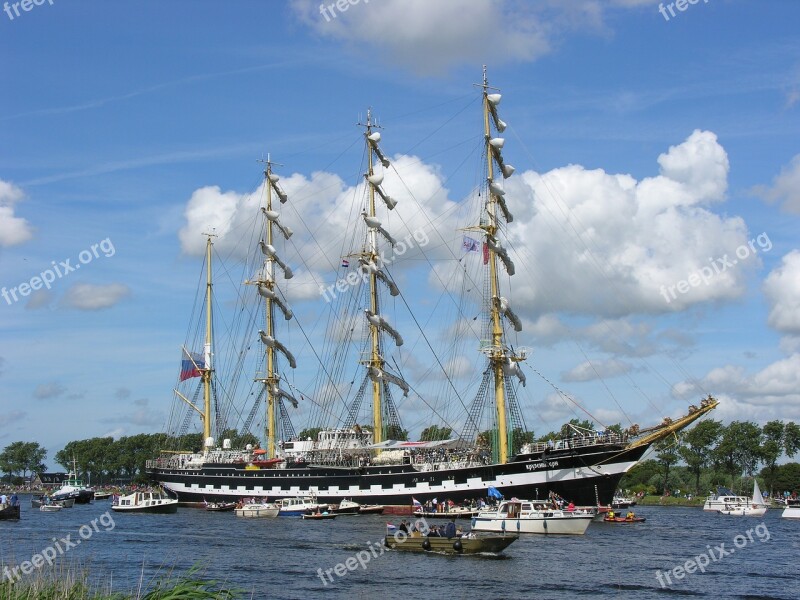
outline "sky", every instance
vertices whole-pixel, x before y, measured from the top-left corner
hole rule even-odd
[[[516,343],[530,349],[523,412],[526,423],[540,435],[583,413],[556,393],[561,389],[602,423],[651,424],[679,415],[710,392],[722,402],[713,417],[723,420],[800,420],[800,40],[795,33],[800,11],[797,1],[701,0],[679,6],[647,0],[503,1],[354,0],[324,5],[306,0],[259,2],[46,0],[27,8],[6,2],[0,16],[0,406],[0,447],[17,440],[39,441],[52,455],[71,439],[165,431],[202,261],[205,231],[214,228],[219,255],[234,256],[263,174],[258,159],[275,159],[283,188],[298,202],[280,217],[297,232],[284,258],[300,269],[285,291],[298,319],[313,324],[327,308],[318,289],[336,282],[351,202],[362,189],[363,129],[357,126],[369,107],[382,126],[381,148],[393,161],[382,186],[401,202],[389,222],[401,236],[423,227],[436,243],[393,266],[405,299],[431,321],[430,299],[441,292],[461,250],[464,202],[480,177],[475,150],[482,142],[479,84],[483,67],[503,96],[499,114],[508,124],[503,155],[517,170],[505,183],[506,201],[515,218],[506,231],[518,268],[507,293],[525,326]],[[419,414],[419,397],[400,403],[401,417],[414,434],[433,422]],[[468,382],[476,343],[448,363],[455,377]],[[398,356],[406,377],[424,379],[422,360],[408,350]],[[318,367],[306,364],[294,377],[299,390]],[[415,346],[420,340],[400,315],[394,323]],[[302,405],[293,419],[299,430],[312,410]],[[446,342],[449,330],[444,323],[435,339]]]

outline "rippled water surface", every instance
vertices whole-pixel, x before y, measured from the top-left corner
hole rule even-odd
[[[779,510],[770,510],[764,518],[725,517],[696,509],[645,507],[636,511],[648,521],[633,525],[591,524],[585,536],[567,537],[527,536],[512,544],[501,557],[422,555],[376,550],[387,521],[399,521],[393,516],[338,517],[334,520],[313,522],[292,519],[240,519],[231,514],[181,508],[175,515],[112,514],[114,530],[100,529],[67,553],[70,560],[90,565],[93,577],[112,582],[114,590],[129,591],[164,568],[187,569],[198,562],[205,566],[207,577],[227,581],[247,590],[252,598],[301,599],[311,598],[388,599],[430,600],[434,598],[563,598],[609,596],[639,598],[666,598],[670,596],[706,596],[720,598],[800,598],[800,521],[781,519]],[[48,514],[31,509],[26,496],[20,522],[0,522],[0,563],[17,564],[52,544],[52,537],[80,540],[80,527],[111,509],[108,500]],[[719,557],[719,544],[728,555],[710,562],[704,573],[697,572],[684,577],[662,587],[657,576],[703,553]],[[369,563],[324,584],[318,574],[366,550],[369,554]]]

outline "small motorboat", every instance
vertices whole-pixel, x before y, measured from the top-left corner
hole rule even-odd
[[[351,500],[345,499],[336,505],[329,507],[329,511],[338,515],[355,515],[359,514],[361,506],[360,504]]]
[[[327,504],[318,504],[313,496],[311,497],[305,497],[283,498],[276,501],[276,504],[279,508],[279,516],[297,517],[302,516],[310,512],[313,513],[319,511],[327,510]]]
[[[58,504],[44,504],[39,507],[40,512],[57,512],[61,510],[62,510],[62,506]]]
[[[800,519],[800,500],[794,499],[790,499],[786,501],[786,507],[783,511],[781,515],[782,518],[796,519]]]
[[[498,554],[520,537],[515,534],[477,536],[473,534],[453,538],[439,537],[430,537],[412,534],[406,537],[396,534],[386,534],[384,542],[385,546],[394,550],[428,553],[457,554],[470,554],[487,553]]]
[[[94,495],[94,499],[97,500],[103,500],[111,498],[112,494],[112,492],[102,491],[103,492],[97,491],[95,491]]]
[[[510,500],[501,502],[496,510],[481,511],[478,516],[472,518],[472,527],[474,531],[526,533],[549,535],[583,535],[594,518],[593,513],[580,513],[576,511],[563,510],[553,507],[552,503],[548,502],[525,500]]]
[[[315,513],[303,514],[302,517],[303,520],[327,520],[334,519],[337,515],[333,513],[325,512],[320,513]]]
[[[234,510],[236,516],[247,518],[273,518],[278,516],[279,512],[279,508],[276,504],[252,500],[236,506]]]
[[[213,512],[226,512],[233,511],[236,507],[236,502],[210,502],[212,503],[205,502],[205,510]]]
[[[381,505],[373,504],[375,505],[360,505],[359,510],[359,514],[381,514],[385,511],[385,506]]]
[[[480,512],[479,508],[463,507],[456,506],[448,508],[448,510],[444,512],[436,512],[420,510],[413,511],[413,516],[418,518],[433,519],[444,519],[461,518],[470,519],[477,516]]]
[[[178,504],[178,500],[171,498],[160,492],[135,492],[129,495],[116,498],[111,507],[114,511],[121,512],[144,513],[154,513],[169,514],[177,512]]]

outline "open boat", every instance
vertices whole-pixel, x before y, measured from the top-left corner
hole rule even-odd
[[[483,553],[496,554],[501,552],[520,537],[512,534],[500,535],[470,535],[452,538],[427,536],[406,536],[395,534],[386,534],[384,542],[386,547],[397,550],[425,553],[462,554],[479,554]]]
[[[605,516],[602,520],[607,523],[636,523],[645,522],[647,518],[641,517],[615,517]]]
[[[291,279],[294,273],[284,259],[292,233],[276,209],[289,200],[268,157],[262,195],[247,197],[246,207],[258,203],[251,215],[253,248],[241,250],[247,255],[245,284],[252,293],[239,293],[235,315],[253,315],[243,327],[243,342],[234,346],[250,350],[256,331],[261,342],[251,369],[238,368],[230,377],[240,383],[243,372],[256,373],[246,405],[232,410],[217,396],[211,379],[222,374],[212,367],[212,257],[212,234],[206,244],[205,312],[206,332],[202,354],[185,351],[188,378],[201,377],[203,403],[195,405],[189,383],[175,393],[179,408],[169,429],[183,432],[197,412],[202,426],[202,451],[182,452],[177,445],[146,465],[148,475],[185,502],[200,502],[204,496],[237,499],[257,493],[283,498],[315,493],[321,502],[337,504],[347,497],[358,503],[388,505],[397,512],[407,511],[414,497],[425,501],[441,496],[459,503],[485,497],[492,486],[508,497],[546,498],[552,491],[580,505],[609,504],[621,478],[658,441],[673,435],[715,408],[719,402],[709,396],[683,416],[651,427],[602,432],[574,428],[560,440],[534,443],[527,432],[517,396],[526,379],[522,368],[528,351],[513,340],[523,330],[503,288],[515,271],[506,236],[513,218],[503,182],[515,172],[502,156],[506,123],[499,118],[500,93],[488,83],[485,70],[480,90],[481,133],[473,150],[483,154],[473,176],[478,184],[468,200],[472,207],[469,225],[462,243],[472,255],[447,257],[451,264],[483,256],[471,264],[478,280],[463,287],[459,315],[481,311],[480,332],[459,326],[461,338],[472,336],[481,363],[478,378],[468,390],[447,389],[445,414],[462,405],[466,410],[451,421],[461,431],[450,439],[407,441],[394,395],[413,393],[397,361],[404,338],[391,324],[390,311],[405,304],[412,316],[416,307],[390,299],[401,295],[389,264],[413,245],[422,246],[424,230],[411,231],[400,241],[390,231],[398,222],[388,220],[398,202],[381,185],[391,163],[381,148],[381,130],[368,110],[363,126],[364,160],[348,223],[315,221],[309,228],[340,227],[345,233],[338,282],[322,294],[332,303],[318,383],[299,382],[314,394],[316,439],[299,439],[290,421],[288,407],[303,399],[291,375],[298,363],[281,339],[280,325],[293,326],[296,320],[278,278]],[[217,431],[234,426],[247,433],[264,404],[266,408],[266,453],[256,454],[252,447],[233,448],[214,438],[212,428],[220,415],[242,415],[242,422],[219,424]],[[435,355],[441,381],[452,382],[454,373]],[[260,461],[284,459],[270,468],[259,468]],[[363,413],[369,414],[370,426],[361,428]],[[329,247],[313,251],[330,256]],[[264,303],[253,310],[252,300]],[[245,359],[228,361],[241,366]]]
[[[178,500],[170,497],[160,492],[135,492],[129,495],[116,498],[111,507],[115,512],[136,513],[150,513],[169,514],[177,512],[178,506]]]
[[[483,511],[477,516],[472,519],[472,531],[480,531],[526,533],[552,535],[583,535],[594,518],[593,514],[565,511],[552,507],[549,503],[524,500],[511,500],[502,502],[495,510]]]
[[[56,512],[61,511],[63,507],[58,504],[44,504],[39,507],[40,512]]]
[[[381,514],[385,511],[385,506],[376,504],[369,504],[365,505],[359,505],[359,514]]]
[[[47,496],[40,495],[31,497],[31,504],[32,508],[38,508],[44,505],[57,505],[63,508],[72,508],[75,503],[75,498],[67,498],[60,500],[54,500]]]
[[[303,520],[330,520],[334,519],[337,515],[333,513],[325,512],[319,513],[311,513],[303,514],[302,517]]]
[[[212,502],[210,503],[206,503],[205,508],[206,511],[215,512],[226,512],[233,511],[236,507],[236,502]]]

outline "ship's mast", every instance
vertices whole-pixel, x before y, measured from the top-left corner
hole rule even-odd
[[[369,308],[365,310],[369,330],[369,347],[368,358],[362,362],[367,368],[367,375],[371,379],[373,443],[379,443],[385,440],[387,427],[384,418],[388,405],[390,414],[389,425],[396,424],[396,415],[392,412],[390,399],[384,397],[385,381],[399,386],[407,396],[409,388],[404,380],[386,371],[386,362],[382,355],[382,333],[386,333],[393,338],[397,346],[402,346],[403,340],[399,333],[393,329],[380,313],[379,282],[387,286],[392,296],[397,296],[399,291],[393,281],[383,270],[378,245],[378,233],[394,247],[395,241],[377,218],[377,202],[376,197],[380,197],[388,210],[393,210],[398,202],[387,195],[381,187],[384,173],[376,171],[376,158],[386,170],[391,164],[379,147],[380,137],[379,127],[372,119],[371,110],[368,109],[366,123],[358,123],[365,127],[365,136],[368,158],[367,171],[364,175],[368,183],[367,205],[362,214],[368,231],[367,242],[359,257],[360,267],[367,276],[369,283]]]
[[[204,438],[202,447],[206,448],[206,442],[211,436],[211,418],[212,414],[211,399],[211,387],[212,367],[211,358],[212,336],[212,248],[213,244],[212,239],[215,235],[210,233],[206,233],[207,238],[206,253],[207,274],[206,291],[206,331],[204,349],[204,367],[201,372],[201,381],[203,385],[204,396],[203,425]]]
[[[506,374],[516,374],[524,384],[524,378],[517,363],[525,358],[524,354],[514,352],[506,346],[503,324],[504,315],[513,323],[517,331],[521,330],[519,320],[510,309],[507,301],[501,294],[498,262],[502,262],[509,275],[514,275],[514,266],[499,239],[501,217],[507,222],[513,221],[513,217],[508,210],[503,199],[504,191],[495,181],[495,165],[505,179],[515,170],[504,163],[500,151],[505,140],[492,136],[492,123],[500,133],[507,126],[496,114],[501,95],[489,91],[498,89],[488,86],[486,70],[484,65],[482,88],[483,119],[487,168],[486,212],[487,218],[480,226],[484,234],[484,251],[485,261],[488,265],[489,287],[489,321],[491,344],[486,350],[494,380],[493,390],[497,429],[497,453],[496,458],[499,463],[506,463],[509,457],[508,404],[506,385]]]
[[[264,237],[259,244],[265,259],[256,280],[245,282],[257,285],[259,295],[264,298],[265,330],[258,331],[265,348],[265,369],[264,376],[256,379],[263,383],[266,397],[266,430],[267,456],[273,459],[276,455],[276,442],[278,438],[278,412],[281,399],[286,399],[296,406],[297,402],[292,396],[280,388],[280,375],[277,365],[277,352],[283,354],[292,369],[296,367],[295,359],[286,347],[275,338],[275,326],[276,308],[280,310],[286,320],[292,319],[292,313],[279,296],[276,281],[276,265],[282,269],[285,279],[291,279],[293,275],[292,270],[280,258],[274,246],[275,229],[279,229],[287,241],[292,235],[291,229],[279,222],[279,213],[274,210],[273,203],[274,194],[284,204],[287,200],[287,194],[278,186],[279,176],[272,171],[275,164],[269,159],[262,161],[265,165],[264,171],[266,191],[265,205],[260,209],[265,218]]]
[[[379,443],[383,441],[383,410],[381,392],[381,379],[373,379],[372,384],[373,430],[373,443]],[[369,367],[380,370],[383,368],[383,360],[380,351],[380,332],[377,324],[369,323],[370,337],[370,356]],[[376,273],[370,273],[369,278],[370,310],[373,315],[379,314],[377,279]],[[375,263],[378,259],[377,236],[377,229],[369,228],[369,244],[367,251],[367,256],[371,262]],[[375,195],[375,188],[369,184],[368,211],[368,217],[376,218]],[[367,141],[368,159],[368,177],[372,177],[374,173],[374,160],[372,151]],[[366,125],[365,126],[367,139],[372,132],[371,112],[368,108]]]
[[[266,391],[267,401],[267,428],[266,432],[267,444],[267,455],[270,459],[275,456],[276,432],[276,399],[273,389],[277,383],[275,371],[275,350],[274,346],[265,345],[266,375],[263,382]],[[265,309],[266,331],[269,336],[274,338],[274,314],[273,299],[265,297]],[[269,184],[269,179],[272,173],[272,163],[268,158],[264,174],[267,181],[266,206],[267,211],[272,211],[272,188]],[[271,258],[267,258],[264,265],[266,277],[264,283],[268,288],[273,289],[275,269],[274,262]],[[265,231],[266,243],[271,246],[273,242],[273,224],[271,220],[265,218]]]

